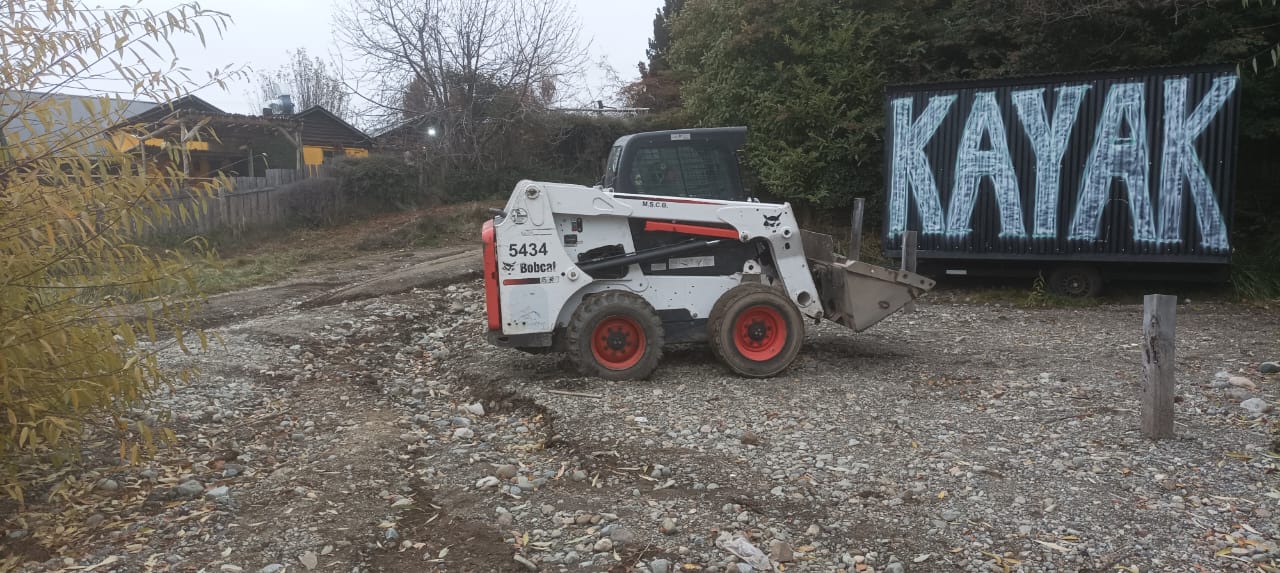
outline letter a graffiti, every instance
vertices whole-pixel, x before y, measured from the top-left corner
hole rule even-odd
[[[1088,159],[1075,213],[1070,226],[1069,239],[1094,241],[1100,237],[1103,211],[1107,205],[1113,180],[1119,177],[1124,183],[1133,226],[1133,238],[1135,242],[1154,242],[1156,238],[1148,182],[1148,148],[1146,135],[1145,102],[1143,83],[1126,83],[1112,86],[1107,95],[1101,118],[1096,129],[1094,144]],[[1128,125],[1129,137],[1122,137],[1124,124]]]
[[[952,235],[966,235],[971,232],[970,223],[981,182],[984,177],[990,177],[1001,217],[1001,237],[1025,237],[1018,185],[1000,111],[993,92],[979,92],[976,96],[964,129],[956,161],[956,178],[949,204],[947,234]],[[984,134],[988,136],[992,147],[988,150],[981,150]]]

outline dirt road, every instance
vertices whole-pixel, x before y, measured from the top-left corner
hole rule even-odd
[[[704,348],[672,348],[653,380],[624,383],[579,378],[556,355],[534,356],[488,347],[482,339],[483,295],[478,281],[466,277],[466,262],[451,284],[304,308],[301,303],[335,291],[342,278],[303,281],[217,299],[209,315],[224,344],[201,355],[165,354],[171,365],[199,365],[201,378],[156,402],[181,437],[181,453],[167,452],[146,467],[111,467],[78,475],[66,498],[8,518],[3,551],[31,559],[24,570],[157,571],[752,571],[750,563],[786,571],[939,572],[968,571],[1264,571],[1277,566],[1278,461],[1269,450],[1277,412],[1250,412],[1245,402],[1275,403],[1280,380],[1257,373],[1258,362],[1276,359],[1280,322],[1275,312],[1212,303],[1179,308],[1179,439],[1152,444],[1136,433],[1139,306],[1037,310],[925,302],[918,314],[897,316],[859,336],[826,325],[812,329],[797,365],[776,380],[742,380],[727,374]],[[352,272],[365,279],[388,275],[402,263]]]

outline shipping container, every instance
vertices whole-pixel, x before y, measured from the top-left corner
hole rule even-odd
[[[905,231],[916,231],[921,271],[955,275],[1044,275],[1055,290],[1076,295],[1097,294],[1103,280],[1114,278],[1221,278],[1229,266],[1239,107],[1239,76],[1233,64],[893,86],[886,88],[885,205],[882,245],[887,256],[899,258]]]

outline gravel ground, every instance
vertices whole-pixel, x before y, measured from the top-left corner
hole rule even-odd
[[[562,357],[491,348],[483,342],[483,294],[477,281],[452,286],[301,311],[293,299],[217,328],[224,344],[201,355],[167,354],[170,364],[200,366],[198,380],[158,400],[155,411],[166,412],[182,446],[141,467],[108,466],[69,477],[63,498],[6,518],[2,552],[28,560],[22,571],[640,571],[829,571],[892,572],[1017,571],[1278,571],[1280,480],[1274,447],[1280,374],[1260,374],[1260,362],[1280,359],[1280,315],[1234,305],[1197,303],[1179,307],[1177,439],[1152,443],[1137,432],[1140,306],[1034,310],[931,301],[857,336],[832,325],[813,327],[797,364],[775,380],[743,380],[728,374],[704,347],[671,348],[651,381],[620,383],[576,377]]]

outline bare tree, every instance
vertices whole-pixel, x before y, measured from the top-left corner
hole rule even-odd
[[[476,158],[486,153],[488,142],[507,133],[530,112],[544,109],[558,98],[561,86],[584,65],[585,51],[579,40],[580,23],[566,0],[421,0],[413,2],[398,0],[351,0],[351,5],[336,16],[335,29],[341,40],[363,60],[365,75],[378,92],[364,97],[379,104],[385,122],[417,121],[434,128],[450,152]]]
[[[318,105],[344,119],[350,119],[350,94],[340,74],[331,72],[329,67],[321,58],[309,56],[303,47],[289,52],[290,58],[289,63],[272,72],[260,72],[258,80],[260,95],[263,102],[272,100],[283,94],[291,95],[299,111]]]

